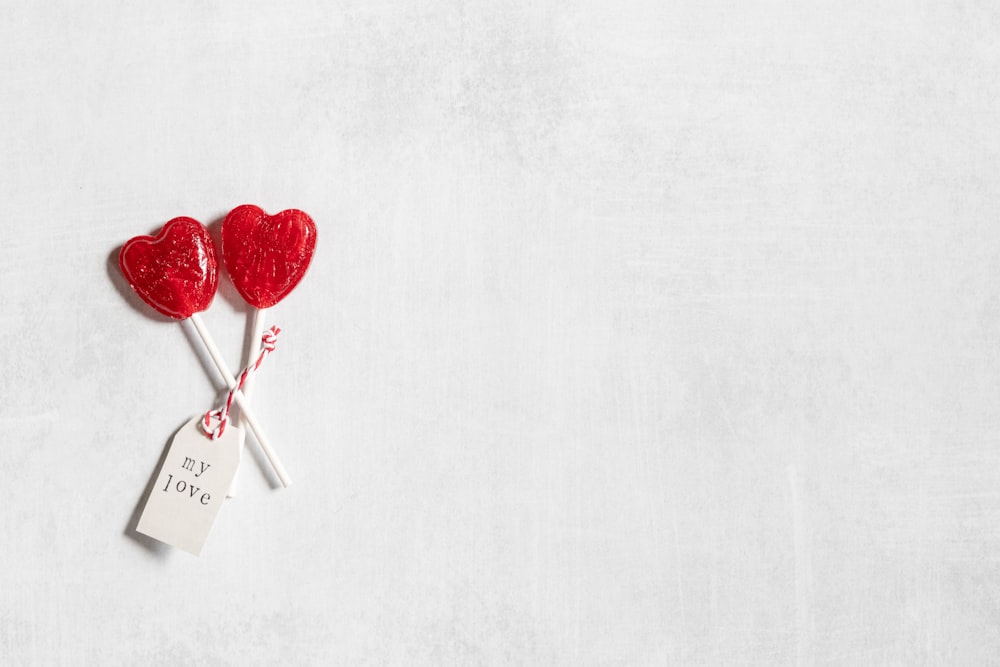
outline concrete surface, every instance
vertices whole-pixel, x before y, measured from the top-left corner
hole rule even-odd
[[[0,11],[0,303],[5,345],[0,380],[0,653],[3,665],[995,665],[1000,651],[1000,131],[1000,12],[988,2],[355,2],[97,2],[6,3]],[[305,209],[320,225],[317,257],[301,286],[271,312],[284,337],[256,384],[254,404],[295,484],[279,491],[253,451],[242,466],[239,494],[223,510],[200,559],[131,533],[136,508],[173,431],[218,401],[222,387],[183,327],[154,317],[125,288],[113,261],[122,242],[183,214],[212,224],[241,203]],[[233,366],[239,364],[247,310],[226,280],[205,319]]]

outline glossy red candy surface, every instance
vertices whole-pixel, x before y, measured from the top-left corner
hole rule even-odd
[[[119,255],[119,264],[122,272],[134,291],[148,304],[160,313],[176,319],[184,319],[209,307],[217,290],[218,268],[215,249],[210,234],[201,223],[191,218],[179,217],[168,221],[156,236],[136,236],[124,244]]]
[[[270,216],[257,206],[243,205],[231,210],[222,223],[222,255],[225,266],[236,288],[246,301],[257,308],[268,308],[279,302],[299,283],[309,265],[315,248],[317,233],[315,223],[305,212],[293,209],[285,210]]]

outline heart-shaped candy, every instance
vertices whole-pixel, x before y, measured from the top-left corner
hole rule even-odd
[[[292,209],[282,211],[274,215],[268,215],[259,207],[252,205],[240,205],[227,215],[222,224],[222,255],[225,266],[236,288],[246,301],[257,308],[269,308],[285,297],[300,281],[309,265],[315,246],[317,233],[314,221],[303,211]]]
[[[119,264],[122,272],[134,291],[148,304],[162,314],[181,320],[208,308],[216,292],[218,279],[218,267],[215,249],[210,234],[202,224],[192,218],[178,217],[167,222],[156,236],[137,236],[124,243],[119,256]]]

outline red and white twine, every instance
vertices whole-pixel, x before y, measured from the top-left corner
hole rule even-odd
[[[247,366],[238,377],[235,385],[230,391],[223,407],[206,413],[201,426],[203,431],[209,439],[216,440],[222,436],[228,423],[230,410],[236,393],[244,385],[251,373],[257,371],[264,360],[275,348],[278,335],[281,330],[273,325],[269,330],[265,331],[261,340],[261,351],[256,361]],[[217,425],[212,429],[211,424],[213,419],[218,421]]]

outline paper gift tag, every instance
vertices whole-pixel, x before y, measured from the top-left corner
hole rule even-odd
[[[210,440],[200,428],[202,416],[191,419],[174,437],[137,525],[137,531],[195,555],[199,555],[227,493],[239,463],[239,446],[242,428],[230,423],[218,440]]]

